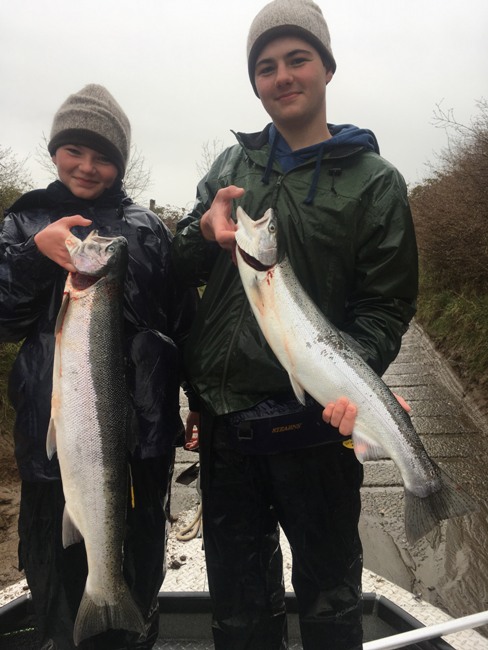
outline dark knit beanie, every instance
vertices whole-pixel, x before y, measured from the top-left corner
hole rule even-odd
[[[320,7],[311,0],[274,0],[268,4],[257,14],[252,23],[249,31],[247,45],[248,68],[250,80],[256,95],[257,92],[254,79],[256,62],[259,54],[268,42],[282,36],[294,36],[302,38],[316,48],[328,69],[335,73],[336,65],[332,52],[330,34]]]
[[[58,147],[69,144],[76,144],[89,147],[103,154],[118,167],[121,179],[124,177],[130,150],[131,129],[129,121],[123,110],[113,97],[103,86],[95,84],[89,84],[78,92],[69,96],[56,113],[53,121],[48,148],[50,154],[54,155]]]

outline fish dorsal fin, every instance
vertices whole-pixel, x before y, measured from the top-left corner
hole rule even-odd
[[[83,537],[77,526],[74,523],[70,516],[66,506],[65,507],[63,512],[62,533],[62,539],[63,547],[66,548],[71,545],[82,541]]]
[[[49,424],[47,436],[46,441],[46,449],[49,460],[51,460],[55,453],[57,449],[56,440],[56,430],[54,421],[51,417]]]
[[[382,458],[386,458],[389,456],[385,452],[382,446],[375,441],[373,441],[366,435],[355,429],[352,435],[354,452],[359,462],[363,463],[370,460],[377,460]]]
[[[293,375],[289,373],[289,379],[295,395],[299,402],[304,406],[306,402],[305,397],[305,393],[303,388],[298,381]]]

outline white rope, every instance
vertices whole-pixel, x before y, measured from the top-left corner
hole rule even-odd
[[[195,538],[200,533],[201,535],[202,525],[202,504],[200,503],[198,507],[196,515],[192,522],[187,526],[180,530],[176,535],[176,539],[180,541],[188,541]]]

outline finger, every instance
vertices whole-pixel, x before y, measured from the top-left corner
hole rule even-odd
[[[80,215],[72,215],[74,216],[64,217],[58,221],[58,223],[62,222],[69,229],[76,225],[85,226],[89,226],[92,222],[91,220],[84,217]]]
[[[231,251],[235,248],[236,242],[235,238],[236,226],[232,221],[229,225],[227,230],[220,231],[216,238],[217,243],[223,248],[227,250]]]
[[[395,393],[393,393],[396,398],[402,407],[406,412],[410,412],[411,410],[411,406],[400,396]]]
[[[326,405],[326,406],[323,411],[322,416],[323,420],[327,423],[330,423],[335,404],[335,403],[331,402]]]
[[[221,203],[219,202],[230,204],[234,199],[242,197],[245,192],[244,188],[239,187],[234,185],[229,185],[229,186],[219,189],[215,197],[214,202]]]
[[[340,426],[343,417],[349,404],[349,400],[343,397],[336,400],[334,408],[332,414],[330,422],[331,425],[337,428]]]
[[[357,415],[357,408],[355,404],[349,403],[345,411],[340,423],[339,427],[339,431],[342,435],[347,436],[352,435]]]

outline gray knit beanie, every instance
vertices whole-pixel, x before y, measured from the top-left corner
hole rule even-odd
[[[53,121],[48,148],[50,154],[54,155],[58,147],[68,144],[76,144],[89,147],[103,154],[118,167],[121,179],[124,177],[130,150],[131,129],[129,121],[123,110],[113,97],[103,86],[95,84],[89,84],[78,92],[69,96],[56,113]]]
[[[296,36],[304,39],[317,49],[328,69],[335,73],[336,65],[332,52],[330,36],[328,28],[320,7],[311,0],[273,0],[262,9],[255,17],[250,27],[247,44],[248,69],[251,82],[256,95],[255,79],[255,65],[259,54],[267,43],[275,38],[282,36]]]

